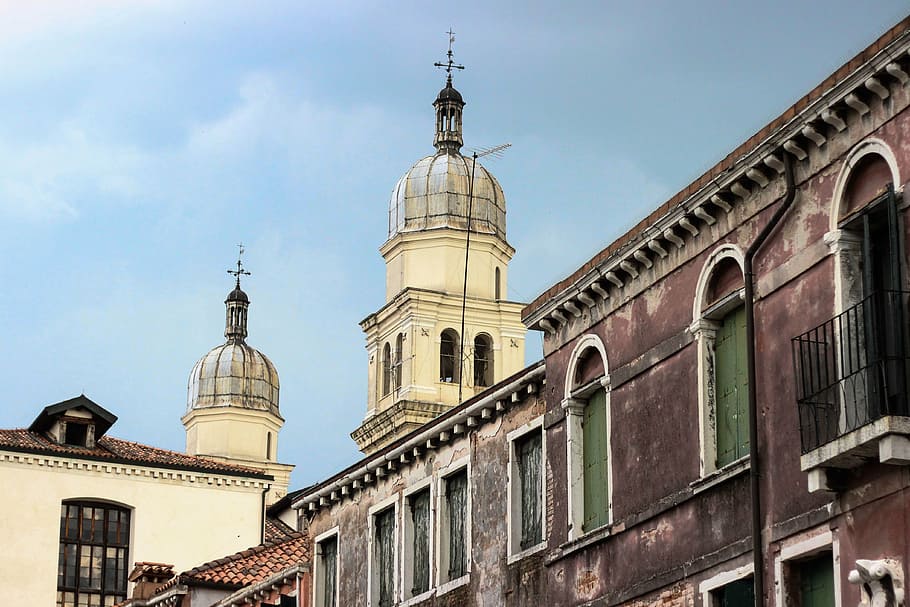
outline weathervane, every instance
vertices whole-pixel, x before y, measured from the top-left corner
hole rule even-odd
[[[228,269],[227,273],[232,275],[236,277],[236,286],[239,290],[240,286],[240,279],[241,275],[245,275],[249,276],[252,273],[242,268],[242,255],[244,252],[244,247],[242,243],[237,245],[239,249],[238,259],[236,264],[238,269],[234,270]]]
[[[449,41],[447,55],[447,62],[444,63],[440,62],[435,62],[433,65],[439,68],[444,68],[447,73],[447,86],[452,86],[452,70],[455,69],[463,70],[465,66],[454,63],[453,56],[452,45],[455,40],[454,32],[450,26],[450,30],[447,33],[449,37]]]

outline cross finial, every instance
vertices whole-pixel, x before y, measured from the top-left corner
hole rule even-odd
[[[454,63],[452,46],[455,40],[455,34],[451,27],[450,28],[447,33],[449,37],[447,56],[447,61],[444,63],[435,61],[434,66],[445,69],[447,73],[447,86],[452,86],[452,70],[455,69],[463,70],[465,66]]]
[[[244,252],[244,247],[242,243],[237,245],[239,249],[238,259],[236,263],[237,267],[235,271],[230,269],[226,272],[236,277],[236,287],[240,289],[240,277],[243,275],[251,276],[251,273],[242,267],[242,255]]]

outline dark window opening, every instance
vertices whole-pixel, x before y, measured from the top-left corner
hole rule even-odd
[[[449,383],[455,383],[459,381],[458,376],[458,359],[457,355],[458,347],[458,337],[454,330],[447,329],[442,332],[440,340],[440,382]]]
[[[391,389],[391,348],[389,343],[386,343],[383,349],[381,363],[382,368],[381,389],[381,396],[385,396],[389,394]]]
[[[732,582],[716,590],[712,591],[713,602],[712,603],[714,607],[753,607],[755,603],[753,579],[750,577]]]
[[[402,358],[404,339],[404,333],[398,333],[396,340],[396,346],[394,354],[393,379],[393,386],[396,390],[400,388],[402,383]]]
[[[83,447],[87,446],[88,432],[89,425],[84,423],[70,421],[66,421],[65,428],[64,444]]]
[[[474,341],[474,386],[485,387],[492,385],[493,381],[493,358],[492,341],[489,336],[481,334],[476,337]]]
[[[411,573],[412,579],[411,596],[416,596],[429,590],[430,570],[430,531],[429,527],[430,505],[430,495],[428,489],[413,495],[409,498],[412,534],[411,556],[412,554]]]
[[[318,597],[320,607],[336,607],[337,603],[336,586],[337,556],[337,535],[319,542],[319,553],[321,561],[321,565],[320,572],[321,576]]]
[[[446,509],[448,521],[448,580],[453,580],[467,574],[467,471],[464,469],[446,478]]]
[[[524,550],[536,545],[543,541],[542,526],[542,474],[541,455],[542,437],[539,429],[517,440],[515,444],[519,480],[520,502],[520,548]]]

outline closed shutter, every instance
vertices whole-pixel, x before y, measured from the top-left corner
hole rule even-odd
[[[467,497],[467,472],[463,470],[447,478],[446,483],[446,497],[449,528],[449,552],[448,575],[449,580],[455,579],[467,573],[466,531]]]
[[[717,451],[716,466],[719,468],[749,454],[748,381],[746,361],[746,342],[745,307],[739,307],[724,318],[717,332],[715,343],[715,410]]]
[[[410,498],[413,535],[412,553],[413,557],[412,584],[411,595],[415,596],[429,590],[429,518],[430,500],[429,491],[425,490],[415,495]]]
[[[377,569],[378,607],[389,607],[393,604],[394,598],[394,538],[395,532],[394,509],[388,509],[376,515],[375,519],[374,558]]]
[[[322,607],[336,607],[336,573],[337,551],[337,538],[333,537],[325,540],[321,543],[323,579],[322,584]]]
[[[585,407],[582,424],[583,428],[583,454],[584,512],[583,531],[587,531],[608,523],[609,502],[607,437],[606,422],[606,402],[605,391],[601,389],[592,395]]]
[[[521,538],[520,545],[521,549],[526,549],[542,542],[541,475],[541,434],[539,430],[522,438],[517,444],[521,499]]]
[[[800,607],[834,607],[835,603],[834,594],[833,567],[831,553],[825,553],[824,555],[799,563]]]

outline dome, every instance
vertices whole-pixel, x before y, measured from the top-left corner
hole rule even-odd
[[[464,102],[461,95],[451,84],[451,82],[447,82],[446,87],[441,90],[438,95],[436,101],[456,101],[463,104]]]
[[[236,301],[249,303],[249,299],[247,295],[238,285],[228,295],[225,302]]]
[[[413,165],[397,183],[392,193],[389,205],[389,239],[400,233],[442,228],[467,229],[467,211],[469,202],[472,159],[450,150],[440,150],[434,155],[423,158]],[[506,210],[504,192],[495,177],[478,162],[475,170],[471,219],[471,231],[496,235],[505,240],[506,236],[505,214]]]
[[[268,411],[279,416],[279,380],[276,368],[266,356],[241,340],[230,340],[224,344],[212,349],[195,364],[188,381],[188,402],[187,411],[217,407],[232,407]]]

